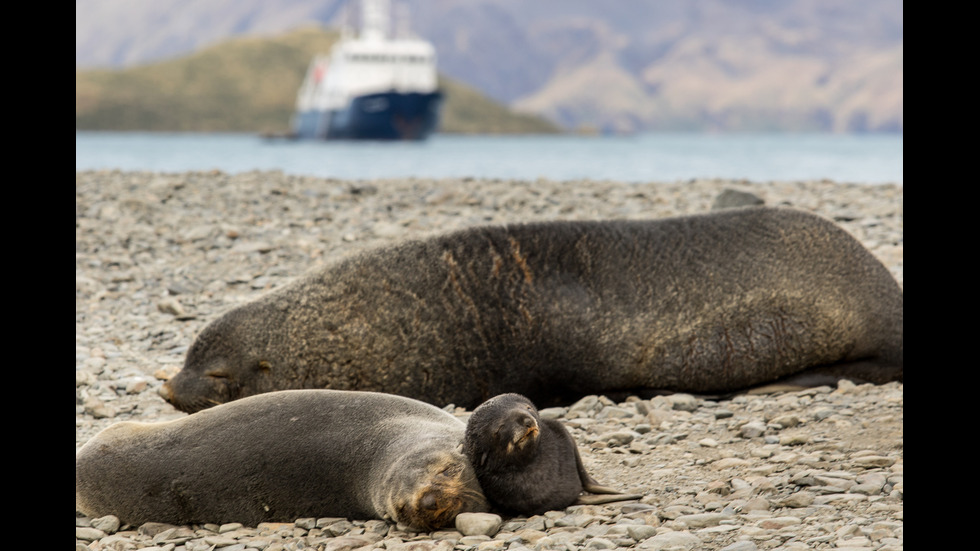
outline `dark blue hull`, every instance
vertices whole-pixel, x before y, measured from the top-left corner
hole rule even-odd
[[[310,139],[423,140],[435,130],[438,124],[443,95],[439,91],[431,93],[401,93],[391,92],[365,95],[354,98],[346,109],[326,111],[309,111],[296,113],[292,130],[296,138]]]

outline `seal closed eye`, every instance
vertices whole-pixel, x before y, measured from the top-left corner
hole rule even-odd
[[[492,505],[506,513],[524,515],[540,514],[546,511],[563,509],[574,504],[594,504],[642,498],[641,494],[620,494],[617,490],[602,486],[586,471],[573,438],[558,420],[542,419],[532,402],[522,395],[510,393],[493,397],[476,408],[467,423],[463,449],[472,464],[485,495]],[[583,491],[604,495],[582,495]]]

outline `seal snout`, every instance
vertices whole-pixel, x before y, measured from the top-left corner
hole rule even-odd
[[[438,486],[434,486],[426,490],[420,495],[413,509],[405,507],[400,511],[399,520],[411,526],[427,530],[432,530],[447,526],[463,508],[463,500],[454,489]]]
[[[173,403],[173,390],[171,387],[170,381],[168,380],[163,383],[158,392],[163,399],[169,403]]]
[[[527,445],[536,441],[540,433],[540,431],[537,420],[528,413],[521,412],[515,420],[511,440],[508,444],[507,449],[508,454],[516,449],[524,449]]]

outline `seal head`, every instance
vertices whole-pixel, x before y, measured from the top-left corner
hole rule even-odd
[[[454,451],[425,449],[422,443],[417,453],[409,453],[402,456],[402,460],[390,466],[387,473],[383,478],[386,491],[378,494],[381,498],[376,505],[377,509],[385,512],[384,517],[411,529],[429,531],[449,525],[459,513],[486,511],[490,507],[481,491],[470,463],[461,456],[458,449]],[[407,476],[406,472],[415,472],[415,476]]]
[[[277,390],[270,376],[274,354],[270,353],[264,344],[269,339],[256,339],[251,337],[259,334],[253,324],[258,320],[275,325],[276,321],[268,317],[276,310],[271,308],[262,313],[256,313],[253,303],[232,311],[205,327],[192,344],[185,359],[185,366],[175,377],[165,382],[160,389],[160,395],[178,409],[191,413],[252,395]]]

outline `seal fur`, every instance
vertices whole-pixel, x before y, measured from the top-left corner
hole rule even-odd
[[[777,207],[746,207],[657,220],[554,222],[473,228],[366,252],[320,270],[224,314],[204,328],[189,348],[183,369],[160,389],[164,398],[183,411],[194,411],[254,394],[289,388],[359,389],[399,394],[439,405],[452,403],[471,409],[498,393],[518,392],[542,407],[567,403],[588,394],[652,390],[715,394],[747,389],[819,368],[823,370],[807,384],[826,384],[840,377],[878,383],[903,379],[903,292],[888,269],[853,237],[830,220],[802,210]]]
[[[394,521],[413,529],[427,531],[448,525],[459,512],[483,512],[489,508],[469,463],[460,451],[465,424],[445,411],[413,399],[376,393],[326,390],[297,390],[268,393],[236,401],[172,421],[157,423],[120,422],[104,429],[76,453],[76,508],[91,517],[113,514],[133,526],[150,521],[178,524],[241,522],[252,527],[261,522],[290,522],[303,517],[379,518]]]
[[[463,449],[473,467],[484,494],[491,504],[506,513],[531,516],[553,510],[560,510],[574,504],[601,503],[641,498],[642,495],[624,494],[601,485],[586,471],[574,439],[559,421],[552,419],[542,419],[533,403],[524,396],[510,393],[494,397],[476,408],[467,422]],[[604,496],[581,496],[583,490]]]

